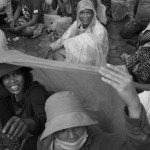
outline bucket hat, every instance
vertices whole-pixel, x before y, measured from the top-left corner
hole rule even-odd
[[[48,136],[58,131],[69,128],[82,126],[86,126],[93,125],[98,123],[98,121],[88,115],[87,114],[85,110],[80,103],[80,101],[76,95],[72,92],[68,91],[62,91],[64,92],[59,92],[54,94],[48,98],[45,105],[45,109],[46,113],[47,121],[45,125],[45,129],[42,135],[40,140],[42,140]]]
[[[5,75],[13,71],[20,69],[27,69],[29,71],[33,70],[32,69],[28,67],[19,66],[5,63],[0,63],[0,78]]]

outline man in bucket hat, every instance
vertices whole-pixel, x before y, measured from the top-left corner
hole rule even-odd
[[[117,90],[121,98],[122,102],[126,105],[124,111],[124,115],[126,120],[127,126],[127,138],[119,137],[112,134],[106,133],[95,127],[98,123],[95,119],[90,117],[80,103],[78,97],[72,92],[68,91],[60,92],[56,93],[47,99],[46,103],[45,108],[47,119],[47,121],[45,125],[45,129],[41,137],[38,142],[38,150],[149,150],[150,146],[150,126],[148,123],[145,111],[139,100],[138,96],[134,87],[132,79],[130,75],[114,66],[110,65],[106,67],[101,67],[100,72],[103,77],[102,78],[103,81],[109,84]]]

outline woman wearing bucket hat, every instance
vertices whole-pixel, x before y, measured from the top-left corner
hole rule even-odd
[[[45,125],[45,129],[41,137],[38,142],[38,150],[149,150],[150,144],[150,126],[148,123],[145,111],[140,102],[134,87],[131,76],[114,66],[109,65],[106,67],[101,67],[100,72],[103,77],[102,80],[115,88],[120,96],[122,101],[126,106],[124,110],[124,114],[127,125],[127,138],[119,137],[115,135],[103,132],[102,130],[98,128],[98,121],[88,115],[85,110],[80,103],[78,98],[73,92],[67,91],[56,93],[47,99],[46,103],[45,108],[47,119],[47,121]]]
[[[25,143],[23,149],[36,149],[36,143],[38,135],[43,131],[45,122],[46,121],[46,117],[44,109],[45,102],[47,98],[49,95],[45,88],[40,84],[36,81],[33,81],[33,77],[31,73],[30,74],[31,68],[18,66],[9,64],[1,63],[0,66],[0,81],[1,83],[7,91],[8,93],[7,97],[3,98],[0,99],[0,120],[2,124],[3,130],[2,129],[3,134],[7,135],[8,138],[17,139],[23,144],[25,141]],[[26,142],[25,139],[27,139]]]

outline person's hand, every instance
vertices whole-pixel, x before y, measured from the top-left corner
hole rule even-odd
[[[9,137],[21,139],[21,140],[25,138],[28,134],[28,124],[22,119],[15,116],[14,116],[11,118],[10,119],[6,124],[5,127],[4,127],[2,132],[4,133]]]
[[[136,24],[135,19],[131,14],[129,17],[129,23],[128,23],[130,27],[132,24]]]
[[[114,88],[115,89],[116,89],[121,98],[122,102],[127,106],[129,111],[130,117],[135,118],[139,118],[141,111],[141,104],[138,96],[134,85],[133,82],[132,76],[126,71],[122,69],[118,68],[115,66],[108,64],[107,63],[107,67],[101,67],[99,71],[103,77],[102,76],[102,81],[106,82],[108,84]]]
[[[10,27],[14,29],[15,23],[15,21],[13,19],[11,23],[10,22]]]
[[[20,31],[24,29],[22,26],[18,26],[13,29],[17,32]]]

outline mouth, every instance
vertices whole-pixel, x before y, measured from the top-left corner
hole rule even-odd
[[[11,91],[18,91],[19,89],[19,85],[11,85],[10,88]]]

